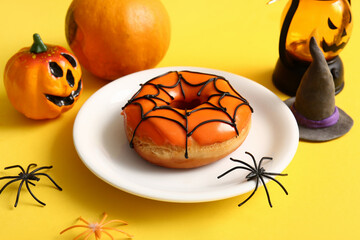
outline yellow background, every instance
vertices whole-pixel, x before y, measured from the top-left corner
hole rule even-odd
[[[267,184],[274,207],[269,206],[262,186],[251,200],[240,208],[236,205],[244,200],[248,194],[220,201],[190,204],[171,203],[149,200],[123,192],[105,183],[89,171],[78,157],[73,145],[72,134],[73,122],[80,107],[95,91],[107,83],[84,72],[84,92],[74,108],[57,119],[48,121],[32,121],[15,111],[8,100],[2,82],[0,86],[0,175],[17,174],[17,170],[2,170],[7,166],[18,164],[25,166],[33,162],[40,166],[53,165],[53,169],[47,172],[64,190],[59,192],[44,178],[33,189],[34,194],[48,205],[43,207],[35,202],[25,188],[21,193],[18,208],[13,208],[18,184],[10,185],[0,196],[0,239],[8,240],[19,239],[72,239],[83,230],[78,228],[59,236],[61,230],[76,223],[79,215],[91,221],[97,221],[105,210],[109,215],[109,219],[122,219],[130,224],[119,228],[134,235],[136,239],[156,240],[199,239],[215,240],[222,239],[357,239],[360,234],[359,179],[360,166],[359,125],[360,113],[359,109],[360,69],[359,61],[360,51],[360,6],[358,1],[352,1],[354,28],[350,42],[341,54],[345,67],[345,88],[336,98],[336,104],[348,113],[355,121],[352,130],[342,138],[327,143],[310,143],[300,142],[296,155],[285,171],[290,176],[278,178],[289,191],[288,197],[273,181]],[[278,56],[278,45],[281,12],[287,1],[283,0],[268,6],[265,0],[180,0],[163,0],[171,18],[172,36],[170,47],[165,57],[158,67],[184,65],[219,69],[241,75],[260,83],[270,89],[282,99],[287,98],[271,84],[271,75]],[[61,45],[69,49],[64,32],[64,18],[71,0],[22,0],[10,1],[0,0],[1,37],[0,72],[2,76],[7,60],[21,48],[32,44],[32,33],[39,32],[46,43]],[[116,239],[124,239],[123,235],[115,233]],[[1,179],[0,186],[7,182]]]

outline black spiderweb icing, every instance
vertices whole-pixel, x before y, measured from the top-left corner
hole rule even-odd
[[[130,141],[130,147],[134,148],[133,141],[137,130],[141,124],[143,122],[151,118],[156,118],[165,119],[173,122],[180,126],[186,132],[185,147],[185,158],[188,158],[188,138],[200,127],[205,124],[213,122],[221,122],[229,125],[234,128],[237,135],[239,135],[239,133],[236,122],[236,116],[237,110],[241,107],[249,107],[252,113],[253,110],[248,101],[239,94],[229,83],[224,77],[205,73],[190,71],[180,71],[191,73],[207,75],[212,76],[207,80],[197,84],[193,84],[186,80],[181,73],[175,71],[171,71],[151,79],[145,83],[140,85],[141,87],[127,103],[122,109],[125,109],[129,104],[137,105],[140,109],[141,115],[141,119],[133,131],[132,139]],[[200,87],[200,90],[196,93],[199,98],[207,85],[212,84],[217,93],[211,95],[206,99],[208,100],[200,105],[203,106],[192,109],[185,109],[185,115],[178,109],[171,106],[171,102],[159,97],[160,93],[163,92],[173,101],[174,97],[169,90],[173,89],[179,86],[184,100],[187,98],[183,86],[185,84],[194,87]],[[199,123],[192,129],[188,129],[188,119],[191,114],[204,110],[211,110],[220,111],[226,114],[228,120],[220,119],[210,119]],[[168,86],[161,84],[152,83],[157,79],[171,73],[177,73],[177,80],[175,84]],[[232,116],[227,112],[226,106],[223,106],[222,101],[223,100],[228,97],[240,100],[242,101],[235,107],[235,110]],[[182,123],[174,119],[159,115],[153,114],[161,110],[161,111],[166,110],[174,112],[184,120],[185,124]],[[235,94],[235,95],[228,92],[221,91],[215,83],[220,80],[226,81]],[[145,86],[152,86],[156,92],[155,94],[150,94],[138,97],[139,94]],[[138,100],[144,99],[153,103],[154,107],[145,113],[144,109],[142,105]],[[218,97],[217,106],[209,101],[212,97]],[[157,103],[160,101],[164,103],[163,105]]]

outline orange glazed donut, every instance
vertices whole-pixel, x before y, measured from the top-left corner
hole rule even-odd
[[[123,108],[123,112],[126,134],[130,144],[141,157],[154,164],[171,168],[193,168],[208,164],[224,157],[239,147],[245,139],[250,129],[252,109],[246,99],[236,92],[225,78],[210,74],[187,71],[172,71],[154,78],[141,85],[140,89],[127,103]]]

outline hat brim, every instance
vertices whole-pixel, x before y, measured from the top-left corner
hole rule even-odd
[[[349,132],[353,125],[353,119],[341,109],[338,106],[339,114],[339,118],[338,122],[334,125],[329,127],[321,128],[309,128],[298,124],[299,130],[299,138],[304,141],[319,142],[329,141],[340,137],[344,135]],[[284,102],[289,108],[293,105],[295,101],[295,96],[284,101]]]

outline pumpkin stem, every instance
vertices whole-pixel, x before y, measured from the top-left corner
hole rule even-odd
[[[43,42],[39,34],[35,33],[33,36],[34,43],[33,44],[30,49],[31,54],[32,53],[36,53],[36,54],[40,53],[45,52],[47,51],[47,47]]]

